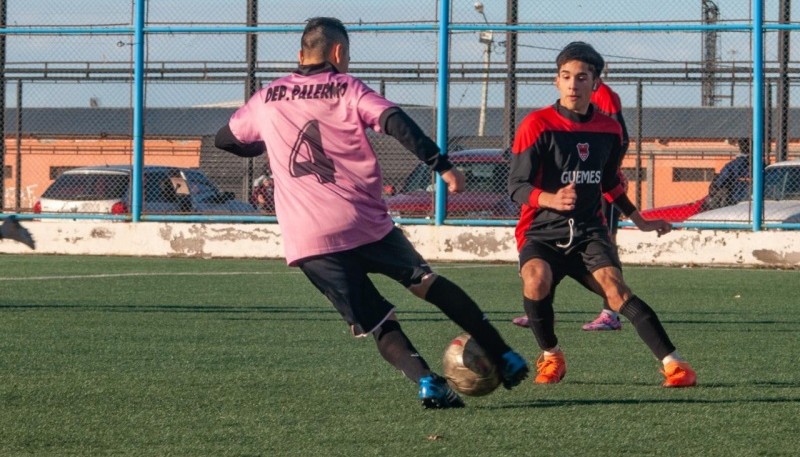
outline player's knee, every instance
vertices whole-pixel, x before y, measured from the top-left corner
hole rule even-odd
[[[523,275],[523,292],[524,296],[533,300],[541,300],[548,296],[552,289],[552,282],[547,275]]]
[[[418,283],[412,284],[408,287],[409,291],[416,296],[424,300],[431,286],[438,276],[436,273],[428,273],[422,277]]]
[[[523,287],[523,292],[524,296],[530,299],[535,300],[542,300],[550,294],[551,289],[551,285],[545,281],[533,281],[529,282],[525,281]]]
[[[533,300],[542,300],[550,294],[552,287],[552,274],[547,268],[540,268],[533,264],[526,264],[521,271],[521,276],[523,284],[523,292],[524,296]]]

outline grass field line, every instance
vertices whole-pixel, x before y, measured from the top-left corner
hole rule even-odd
[[[31,276],[23,277],[0,277],[0,281],[20,281],[43,280],[60,280],[83,279],[115,278],[126,277],[155,277],[178,276],[223,276],[246,275],[271,275],[300,274],[300,270],[296,271],[274,272],[243,271],[225,272],[139,272],[117,273],[92,274],[70,275]]]
[[[87,274],[65,275],[47,275],[16,277],[0,277],[0,281],[30,281],[53,280],[73,280],[132,277],[157,277],[180,276],[225,276],[248,275],[298,275],[302,273],[299,269],[294,269],[285,271],[238,271],[216,272],[137,272],[115,273]],[[437,266],[434,268],[438,270],[447,269],[458,269],[485,268],[494,266],[498,267],[503,265],[453,265]]]

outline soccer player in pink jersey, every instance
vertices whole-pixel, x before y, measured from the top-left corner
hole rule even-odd
[[[366,136],[367,129],[391,135],[441,176],[450,192],[462,192],[466,180],[434,143],[404,111],[348,73],[350,59],[348,34],[343,24],[336,18],[317,17],[309,20],[302,35],[298,70],[267,85],[252,96],[217,133],[215,146],[240,156],[254,157],[266,152],[274,178],[276,215],[282,233],[287,263],[300,269],[331,302],[358,338],[372,334],[382,357],[419,386],[419,398],[425,408],[463,407],[464,403],[442,377],[433,372],[400,327],[392,305],[377,290],[367,273],[382,273],[403,285],[417,296],[437,306],[441,311],[475,338],[500,367],[505,388],[511,388],[527,377],[528,367],[524,359],[511,349],[472,299],[460,287],[435,273],[392,221],[382,197],[382,177],[377,158]]]

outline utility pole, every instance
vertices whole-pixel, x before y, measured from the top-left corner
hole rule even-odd
[[[512,144],[515,134],[516,125],[517,91],[516,66],[517,62],[517,33],[513,30],[506,32],[506,69],[504,118],[503,127],[504,135],[503,146],[508,148]],[[507,14],[506,25],[513,26],[517,25],[518,21],[518,0],[507,0]]]
[[[703,68],[702,77],[702,101],[701,106],[715,106],[716,100],[716,91],[715,72],[717,64],[717,30],[702,31],[703,43],[702,50],[703,54],[702,59]],[[702,21],[703,25],[714,25],[718,22],[719,16],[719,7],[711,0],[701,0],[702,12]]]
[[[248,32],[246,36],[246,49],[247,71],[245,82],[245,87],[244,100],[246,101],[258,90],[256,77],[257,55],[257,33],[252,32]],[[243,195],[246,200],[252,190],[252,184],[254,180],[254,158],[247,158],[246,165],[245,179],[243,185]],[[258,0],[248,0],[247,5],[247,14],[246,25],[249,27],[255,27],[258,23]]]
[[[779,69],[777,93],[777,129],[776,148],[775,152],[776,156],[776,161],[783,161],[787,159],[788,151],[788,135],[790,96],[789,73],[790,43],[790,30],[780,30],[778,33],[778,48]],[[779,24],[789,24],[791,17],[791,0],[780,0]]]
[[[483,61],[485,74],[482,89],[481,101],[479,118],[478,135],[481,137],[485,135],[486,114],[488,102],[488,90],[490,73],[491,55],[491,50],[493,42],[493,33],[490,29],[486,31],[481,31],[479,35],[479,41],[485,45],[484,59]],[[484,12],[484,4],[477,1],[474,5],[475,10],[482,15],[485,23],[489,24]]]

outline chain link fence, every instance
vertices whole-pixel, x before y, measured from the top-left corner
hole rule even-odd
[[[769,223],[798,223],[800,215],[778,215],[770,202],[798,199],[800,164],[786,163],[800,156],[799,53],[797,7],[786,0],[758,0],[623,1],[601,6],[584,0],[566,0],[556,3],[506,1],[416,0],[409,4],[346,0],[317,3],[303,0],[280,6],[257,0],[226,2],[80,0],[73,2],[2,0],[4,23],[0,36],[4,139],[2,154],[3,211],[38,218],[77,217],[131,219],[133,182],[141,178],[141,213],[147,220],[275,220],[269,166],[264,158],[242,159],[213,148],[213,136],[238,106],[260,86],[296,68],[300,32],[308,17],[323,15],[341,18],[351,33],[351,72],[404,108],[452,157],[468,178],[468,193],[448,197],[445,219],[455,224],[512,224],[516,213],[506,193],[507,153],[517,124],[531,111],[556,102],[554,57],[570,41],[590,42],[608,61],[602,77],[620,96],[631,144],[622,166],[631,200],[646,211],[676,207],[680,213],[664,213],[677,222],[720,203],[732,206],[737,198],[709,195],[723,189],[724,167],[741,155],[743,138],[752,157],[730,186],[745,187],[745,209],[705,220],[719,224],[751,221],[750,194],[764,192],[764,220]],[[427,223],[435,219],[436,179],[391,137],[375,134],[372,139],[383,168],[386,196],[391,211],[401,221]],[[754,46],[753,25],[763,26],[763,55]],[[763,108],[763,121],[753,126],[755,107]],[[439,36],[444,24],[448,39],[443,47]],[[446,85],[441,84],[442,69],[447,69]],[[764,186],[751,186],[762,174]],[[141,162],[141,177],[134,173]]]

